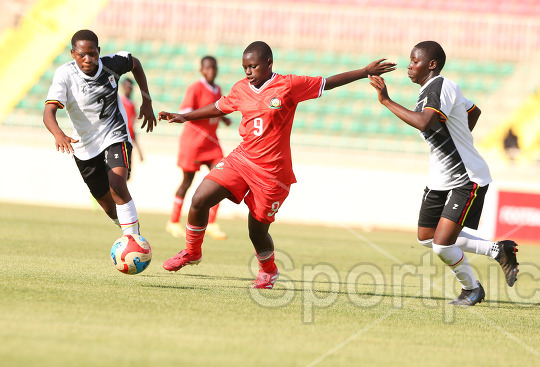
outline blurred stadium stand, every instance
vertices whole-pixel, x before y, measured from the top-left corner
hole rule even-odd
[[[363,66],[383,56],[398,62],[398,70],[385,76],[391,97],[403,105],[413,107],[419,87],[411,83],[406,74],[410,49],[418,42],[427,39],[435,39],[445,47],[448,58],[443,74],[460,84],[466,96],[477,103],[484,112],[482,124],[474,133],[487,138],[493,127],[502,124],[517,106],[515,100],[525,100],[540,83],[540,77],[531,75],[521,81],[518,88],[513,84],[516,78],[527,75],[530,64],[540,49],[540,2],[529,0],[479,0],[475,1],[413,0],[310,0],[292,1],[276,0],[270,3],[257,0],[247,2],[231,1],[109,0],[91,27],[99,35],[102,55],[126,49],[141,60],[147,74],[156,112],[161,109],[176,111],[187,86],[199,78],[199,60],[208,53],[217,57],[220,70],[217,80],[225,94],[234,83],[242,78],[241,57],[244,47],[258,38],[267,41],[274,50],[274,71],[285,74],[289,73],[327,76]],[[425,147],[417,132],[400,121],[378,103],[375,92],[366,80],[326,92],[324,98],[299,104],[292,138],[294,143],[305,145],[401,152],[425,152]],[[56,67],[70,60],[68,45],[3,122],[7,125],[42,126],[41,117],[45,97]],[[225,140],[237,135],[235,129],[224,129],[220,132]],[[178,134],[174,129],[157,129],[156,134]],[[60,122],[67,125],[67,118]]]

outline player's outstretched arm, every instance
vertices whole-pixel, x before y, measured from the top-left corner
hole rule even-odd
[[[136,57],[132,57],[133,61],[133,66],[132,73],[140,89],[142,97],[142,104],[140,108],[140,113],[138,119],[144,118],[141,127],[142,130],[145,126],[147,127],[146,131],[149,132],[153,131],[153,129],[157,124],[156,118],[153,111],[152,102],[149,91],[146,76],[140,62]]]
[[[369,77],[371,85],[377,90],[379,102],[386,107],[399,118],[409,125],[416,128],[421,131],[427,131],[433,123],[438,120],[438,113],[431,109],[425,109],[421,112],[414,112],[391,100],[388,93],[386,85],[383,78],[379,76],[370,76]]]
[[[187,121],[193,121],[212,118],[215,117],[221,117],[226,115],[216,107],[214,102],[205,106],[198,109],[185,114],[181,114],[166,112],[165,111],[159,112],[158,116],[159,120],[166,120],[170,123],[183,123]]]
[[[365,67],[361,69],[351,71],[339,74],[326,78],[325,90],[331,90],[331,89],[345,85],[357,80],[368,77],[368,75],[380,75],[392,71],[396,69],[396,63],[390,62],[382,62],[387,59],[383,58],[372,62]]]
[[[71,143],[76,143],[80,140],[76,140],[64,134],[64,133],[59,126],[56,117],[56,112],[58,108],[57,104],[51,103],[47,103],[45,106],[43,118],[44,123],[48,130],[51,132],[55,139],[56,150],[59,151],[69,153],[75,153]]]

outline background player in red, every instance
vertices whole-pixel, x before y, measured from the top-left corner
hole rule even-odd
[[[194,123],[187,121],[180,137],[180,146],[177,163],[183,172],[183,180],[176,192],[171,215],[166,227],[167,232],[176,237],[185,237],[185,231],[179,222],[185,195],[192,183],[196,172],[200,169],[201,165],[206,165],[210,170],[224,157],[216,132],[220,119],[227,125],[231,124],[230,119],[224,116],[201,120]],[[201,79],[189,86],[180,107],[180,113],[185,114],[217,101],[221,96],[221,88],[214,82],[218,71],[217,60],[211,56],[206,56],[201,59]],[[215,221],[219,203],[210,209],[206,233],[215,239],[226,239],[226,235]]]
[[[135,106],[131,98],[131,96],[133,89],[133,81],[129,78],[124,78],[122,81],[122,92],[120,95],[123,105],[127,115],[128,123],[128,129],[132,142],[134,146],[138,151],[141,162],[144,161],[143,153],[137,140],[136,139],[136,133],[134,127],[134,121],[137,116]]]
[[[273,57],[271,48],[264,42],[258,41],[249,45],[243,53],[242,62],[246,77],[234,85],[229,94],[215,103],[186,114],[159,112],[159,119],[165,119],[171,122],[182,122],[222,116],[235,111],[240,111],[243,117],[239,129],[243,141],[207,175],[195,192],[189,212],[186,230],[186,248],[163,264],[165,270],[176,271],[187,265],[198,264],[202,258],[201,248],[210,208],[226,197],[237,204],[244,200],[249,209],[248,224],[249,236],[254,246],[260,269],[253,288],[272,288],[279,273],[274,261],[274,245],[268,230],[284,200],[288,196],[290,185],[296,181],[292,168],[290,138],[294,115],[298,102],[320,97],[324,90],[329,90],[371,75],[376,75],[395,70],[395,63],[386,62],[382,59],[372,62],[364,68],[335,75],[328,78],[277,74],[272,71]]]

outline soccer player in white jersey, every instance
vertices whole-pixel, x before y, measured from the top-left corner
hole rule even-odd
[[[73,153],[76,164],[91,193],[114,223],[122,229],[123,234],[139,234],[139,227],[137,211],[127,186],[127,178],[130,167],[132,144],[128,130],[126,113],[118,95],[118,82],[121,75],[131,71],[140,88],[142,96],[139,119],[144,118],[141,128],[147,125],[147,132],[152,131],[156,123],[145,74],[138,59],[123,51],[116,54],[101,57],[97,34],[89,30],[80,30],[74,34],[71,40],[73,60],[61,66],[56,70],[47,98],[44,110],[44,124],[54,137],[57,151]],[[59,126],[56,117],[57,110],[65,108],[72,124],[73,130],[70,136],[66,135]]]
[[[485,293],[481,285],[475,278],[464,251],[490,256],[499,262],[505,274],[507,284],[512,287],[518,274],[518,265],[516,257],[517,243],[508,240],[495,242],[482,239],[462,231],[463,227],[477,229],[485,197],[491,178],[487,164],[473,146],[473,138],[471,133],[481,113],[477,106],[463,96],[459,86],[450,80],[440,75],[445,63],[446,57],[443,49],[436,41],[425,41],[416,45],[411,51],[408,75],[411,80],[421,86],[418,101],[413,111],[409,110],[390,99],[384,80],[378,76],[370,76],[371,85],[377,90],[379,101],[398,117],[411,126],[418,129],[430,148],[429,180],[423,195],[418,224],[418,241],[423,245],[431,248],[452,271],[462,286],[462,292],[451,304],[472,306],[483,300]]]

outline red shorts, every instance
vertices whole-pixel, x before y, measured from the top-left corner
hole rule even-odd
[[[220,161],[223,157],[223,153],[217,136],[215,132],[216,128],[208,130],[208,127],[193,125],[195,124],[187,123],[183,130],[179,140],[179,150],[177,164],[184,172],[198,172],[203,163],[212,167]]]
[[[243,199],[254,218],[263,223],[272,223],[275,219],[275,215],[289,194],[291,184],[283,184],[269,178],[256,174],[257,170],[250,168],[232,154],[231,154],[215,166],[206,177],[207,178],[216,182],[230,191],[233,195],[229,199],[239,205]]]
[[[195,172],[199,171],[201,166],[203,165],[207,165],[211,169],[214,165],[218,163],[223,156],[219,157],[217,157],[214,159],[206,161],[201,161],[194,159],[185,159],[181,161],[179,156],[179,158],[177,164],[184,172]]]

